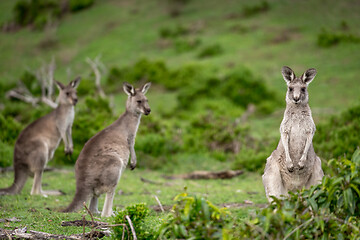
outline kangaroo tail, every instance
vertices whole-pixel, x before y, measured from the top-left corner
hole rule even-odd
[[[74,197],[72,201],[68,207],[65,209],[61,211],[64,212],[73,212],[78,210],[82,207],[84,202],[87,202],[90,196],[90,193],[87,191],[82,190],[84,189],[77,189]]]
[[[0,189],[0,195],[9,195],[16,194],[20,193],[24,186],[28,177],[28,174],[26,170],[22,168],[16,168],[15,166],[14,173],[14,181],[12,185],[10,187],[6,188]]]

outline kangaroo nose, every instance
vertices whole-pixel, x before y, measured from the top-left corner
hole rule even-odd
[[[151,111],[151,109],[146,109],[145,111],[145,115],[149,115]]]
[[[73,99],[74,106],[75,105],[76,105],[78,101],[77,97],[76,99]]]
[[[294,101],[297,103],[300,99],[301,98],[294,98]]]

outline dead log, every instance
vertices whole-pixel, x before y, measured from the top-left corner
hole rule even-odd
[[[226,170],[222,171],[213,172],[209,171],[195,171],[191,173],[175,175],[171,176],[164,176],[165,178],[170,179],[190,179],[194,180],[201,179],[230,179],[235,177],[243,173],[243,171],[241,170]]]

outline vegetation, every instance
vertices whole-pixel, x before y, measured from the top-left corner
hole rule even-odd
[[[233,1],[221,2],[214,0],[167,0],[156,3],[149,1],[63,1],[41,0],[22,1],[2,0],[0,4],[0,20],[4,32],[0,36],[0,130],[0,167],[11,167],[14,144],[20,132],[34,120],[50,112],[51,108],[40,103],[36,106],[14,99],[7,98],[8,91],[23,84],[35,97],[41,97],[41,83],[35,70],[54,57],[56,61],[55,79],[64,83],[76,76],[82,77],[78,91],[79,101],[77,105],[73,128],[74,152],[72,156],[65,156],[62,142],[49,165],[61,167],[62,171],[44,172],[43,189],[61,189],[66,195],[45,197],[29,195],[32,183],[30,178],[19,196],[0,196],[0,219],[9,219],[16,216],[21,222],[0,222],[0,228],[10,229],[27,227],[32,230],[63,234],[83,233],[81,228],[60,226],[62,220],[80,220],[86,211],[67,214],[57,212],[70,202],[75,192],[74,163],[85,142],[96,133],[113,122],[124,111],[126,97],[122,89],[122,82],[127,81],[138,87],[148,81],[154,83],[147,94],[152,111],[150,115],[142,118],[135,144],[138,166],[134,171],[126,170],[119,183],[114,201],[118,215],[132,215],[141,214],[141,223],[136,225],[139,236],[150,238],[159,234],[156,230],[162,225],[163,236],[204,236],[206,229],[197,226],[206,223],[217,233],[208,238],[217,239],[221,237],[260,239],[274,237],[296,239],[308,238],[349,239],[357,237],[358,187],[353,170],[359,166],[346,160],[359,146],[359,96],[358,83],[360,55],[358,49],[360,4],[332,0],[320,1]],[[279,138],[279,127],[284,109],[285,84],[279,71],[283,65],[293,66],[298,76],[307,68],[315,67],[319,73],[309,88],[310,105],[317,128],[313,142],[315,150],[323,161],[326,177],[322,185],[293,194],[284,201],[277,201],[268,208],[261,180],[261,175],[266,159],[275,148]],[[226,169],[244,169],[244,174],[229,180],[171,180],[163,178],[198,170],[220,171]],[[96,91],[93,71],[84,60],[101,55],[101,84],[106,96],[101,98]],[[173,212],[160,213],[153,210],[158,204],[152,195],[157,195],[166,209],[172,208],[174,197],[183,191],[187,186],[187,196],[178,197]],[[196,211],[205,207],[216,213],[224,206],[230,206],[218,221]],[[3,168],[0,177],[0,189],[11,185],[14,174]],[[110,223],[114,219],[100,219]],[[104,198],[98,202],[101,209]],[[186,231],[181,234],[179,226]]]

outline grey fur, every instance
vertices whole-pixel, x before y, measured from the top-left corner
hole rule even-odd
[[[54,195],[62,194],[58,191],[43,191],[41,185],[42,174],[46,165],[53,157],[54,153],[62,139],[64,141],[66,154],[72,154],[73,150],[73,145],[71,131],[75,113],[74,108],[77,102],[76,88],[80,81],[79,77],[66,86],[59,82],[56,82],[59,89],[59,103],[57,108],[48,114],[38,119],[25,128],[20,134],[15,144],[14,151],[14,168],[15,176],[14,183],[9,187],[4,189],[0,189],[0,195],[5,194],[16,194],[20,193],[29,175],[34,177],[31,194]]]
[[[146,115],[150,114],[150,108],[145,94],[151,84],[147,83],[140,89],[136,89],[128,83],[124,83],[123,88],[128,97],[126,104],[126,111],[112,124],[95,135],[86,143],[79,156],[75,165],[76,187],[76,192],[73,201],[63,212],[72,212],[81,208],[83,203],[91,199],[90,204],[90,210],[94,213],[98,213],[98,198],[101,194],[106,193],[105,201],[101,216],[106,217],[111,216],[112,212],[113,198],[115,193],[115,189],[120,178],[128,163],[129,157],[131,156],[130,168],[133,170],[136,166],[136,156],[134,148],[136,134],[142,114]]]
[[[321,168],[321,160],[316,154],[312,145],[312,141],[316,128],[312,117],[310,108],[308,104],[308,95],[307,86],[314,78],[316,74],[316,70],[312,68],[307,70],[300,78],[297,78],[292,70],[288,67],[284,66],[282,69],[282,74],[284,79],[287,84],[288,88],[286,96],[286,107],[280,129],[281,138],[277,147],[267,159],[264,173],[262,177],[266,195],[269,201],[273,201],[270,196],[280,197],[282,195],[287,195],[288,191],[292,191],[300,189],[304,187],[308,188],[312,185],[318,184],[321,180],[324,174]]]

